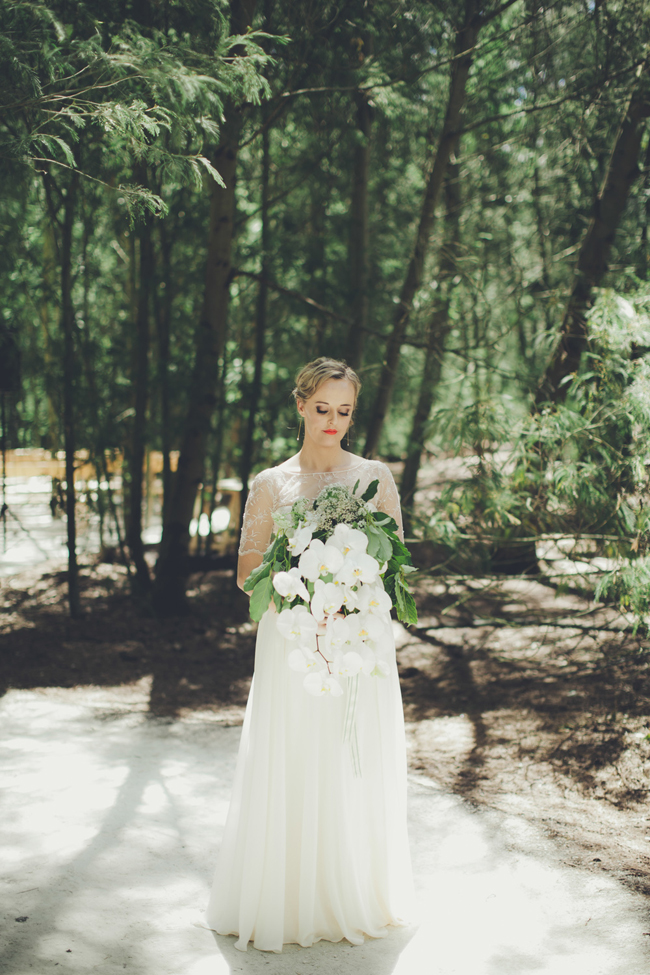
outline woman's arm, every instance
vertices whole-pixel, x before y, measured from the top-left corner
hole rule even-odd
[[[246,579],[254,569],[262,563],[263,556],[255,552],[239,556],[237,566],[237,584],[239,588],[243,590],[244,583]]]
[[[380,468],[379,475],[379,489],[375,501],[379,510],[387,514],[395,520],[397,524],[397,533],[401,541],[404,541],[404,533],[399,494],[392,474],[389,468],[383,462],[377,462]]]
[[[272,513],[274,509],[274,499],[271,481],[266,471],[261,473],[252,482],[245,506],[239,550],[237,569],[237,585],[241,589],[250,572],[262,562],[264,553],[269,545],[273,529]]]

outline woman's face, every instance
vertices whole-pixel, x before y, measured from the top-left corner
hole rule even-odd
[[[297,400],[297,408],[305,422],[305,440],[310,439],[317,447],[339,446],[349,427],[355,402],[355,390],[353,385],[348,379],[330,379],[321,383],[314,394],[307,400]]]

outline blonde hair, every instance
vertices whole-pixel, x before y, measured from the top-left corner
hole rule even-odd
[[[302,367],[295,378],[296,385],[292,392],[294,399],[305,401],[312,397],[322,383],[331,379],[340,380],[345,379],[353,384],[355,396],[355,407],[361,388],[361,382],[356,372],[344,362],[326,357],[321,357]]]

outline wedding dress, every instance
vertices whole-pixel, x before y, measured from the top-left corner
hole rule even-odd
[[[365,936],[384,937],[387,926],[404,923],[411,911],[412,881],[406,824],[406,769],[403,712],[393,644],[388,678],[362,678],[358,683],[356,726],[360,766],[353,762],[343,734],[347,692],[340,698],[311,696],[303,687],[303,675],[290,669],[286,660],[291,648],[276,628],[277,615],[268,610],[260,622],[257,638],[254,675],[244,721],[232,796],[205,920],[209,927],[224,935],[238,935],[237,948],[245,951],[250,940],[259,949],[280,952],[285,942],[309,946],[322,939],[362,944]],[[263,471],[253,481],[245,509],[240,554],[265,553],[273,528],[271,513],[303,496],[313,499],[327,485],[339,483],[362,492],[376,478],[380,484],[374,503],[401,523],[399,499],[391,473],[384,463],[359,458],[348,468],[322,473],[300,473],[281,466]]]

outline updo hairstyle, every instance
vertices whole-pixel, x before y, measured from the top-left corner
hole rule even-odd
[[[361,382],[356,372],[344,362],[326,357],[321,357],[303,366],[298,373],[295,380],[296,384],[292,392],[294,400],[306,401],[314,394],[322,383],[329,380],[347,380],[351,382],[354,388],[355,395],[354,410],[361,388]]]

